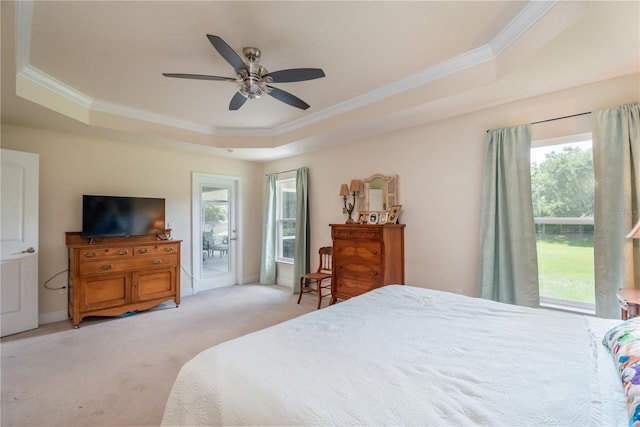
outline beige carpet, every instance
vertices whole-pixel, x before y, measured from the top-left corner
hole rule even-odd
[[[159,425],[169,391],[181,366],[199,352],[213,345],[281,322],[314,310],[317,301],[314,295],[305,295],[300,306],[290,289],[278,286],[242,285],[218,289],[183,298],[179,309],[171,301],[148,311],[122,318],[86,318],[76,331],[69,321],[48,324],[34,330],[0,339],[1,365],[1,426],[144,426]]]

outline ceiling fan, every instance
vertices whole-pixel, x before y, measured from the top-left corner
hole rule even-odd
[[[170,73],[162,73],[167,77],[236,82],[239,87],[238,92],[233,96],[229,105],[229,110],[237,110],[249,99],[260,98],[263,94],[268,94],[282,102],[301,109],[305,110],[310,107],[306,102],[288,92],[269,85],[269,83],[281,83],[305,81],[325,77],[323,70],[318,68],[305,68],[287,69],[269,73],[266,68],[258,64],[262,52],[258,48],[250,47],[244,47],[243,52],[246,62],[220,37],[207,34],[207,38],[218,52],[233,68],[236,74],[236,78],[206,75]]]

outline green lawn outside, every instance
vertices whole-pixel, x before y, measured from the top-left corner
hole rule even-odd
[[[537,241],[540,295],[550,297],[574,300],[584,302],[595,303],[594,286],[593,234],[584,233],[584,234],[545,235],[537,234]]]

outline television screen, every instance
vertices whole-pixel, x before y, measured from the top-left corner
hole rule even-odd
[[[90,238],[97,237],[131,236],[142,235],[165,234],[165,199],[109,196],[83,195],[83,217],[82,236]]]

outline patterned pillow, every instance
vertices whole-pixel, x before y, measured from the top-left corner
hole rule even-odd
[[[620,376],[625,394],[627,397],[627,406],[629,417],[629,426],[640,427],[640,317],[635,317],[619,324],[608,331],[603,338],[603,343],[611,352],[617,369]]]

